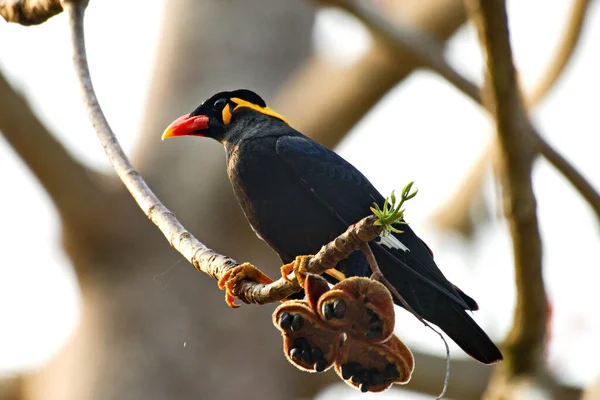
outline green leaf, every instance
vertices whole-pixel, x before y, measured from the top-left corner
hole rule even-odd
[[[402,195],[400,199],[397,198],[394,190],[384,201],[383,206],[381,206],[375,202],[373,203],[373,207],[370,208],[371,212],[377,217],[377,221],[373,224],[384,227],[382,235],[386,235],[393,232],[398,233],[402,233],[402,231],[392,226],[406,224],[403,220],[405,211],[402,207],[405,202],[415,197],[418,192],[418,188],[413,192],[411,192],[414,182],[410,182],[402,189]]]

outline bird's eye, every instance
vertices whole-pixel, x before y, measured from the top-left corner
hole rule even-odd
[[[227,103],[227,100],[223,98],[216,100],[213,106],[215,110],[219,111],[223,109]]]

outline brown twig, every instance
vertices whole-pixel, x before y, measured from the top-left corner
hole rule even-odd
[[[359,249],[363,244],[371,241],[381,234],[383,227],[373,224],[376,220],[375,216],[369,216],[355,224],[350,226],[346,231],[331,242],[321,248],[321,249],[315,256],[310,259],[306,268],[307,272],[317,274],[321,274],[328,269],[334,268],[337,263],[343,259],[347,258],[352,252]],[[289,276],[287,280],[282,279],[267,285],[263,285],[248,281],[239,284],[236,290],[236,295],[244,302],[249,303],[262,304],[283,299],[300,290],[301,288],[293,271]]]
[[[0,14],[6,21],[28,26],[40,24],[63,11],[63,10],[60,0],[0,0]]]
[[[308,136],[329,147],[334,146],[387,92],[420,66],[413,54],[402,46],[395,47],[379,36],[376,36],[372,48],[351,66],[344,68],[333,66],[315,56],[282,88],[276,102],[278,110],[288,117],[294,127]],[[447,40],[464,22],[466,17],[462,0],[412,0],[400,2],[398,6],[403,18],[410,21],[417,30],[425,32],[438,40]],[[311,101],[305,102],[308,97]]]
[[[497,144],[495,139],[482,151],[481,155],[471,168],[470,172],[450,198],[435,215],[433,219],[438,227],[442,229],[456,231],[468,235],[471,230],[470,213],[469,211],[481,196],[481,188],[484,174],[482,173],[494,155]],[[527,108],[532,109],[540,103],[552,89],[571,59],[580,38],[590,0],[574,0],[568,23],[563,36],[558,46],[534,88],[525,96]],[[538,150],[575,188],[588,202],[600,221],[600,198],[597,193],[587,180],[567,161],[546,142],[542,139],[537,141]]]
[[[375,33],[379,35],[392,46],[402,51],[408,51],[422,67],[426,67],[437,73],[462,92],[476,102],[480,102],[479,88],[450,65],[445,59],[443,44],[425,32],[418,32],[401,23],[393,22],[384,16],[371,1],[361,0],[343,0],[334,2],[357,17]]]
[[[574,0],[565,31],[553,55],[550,60],[546,65],[546,69],[542,74],[536,85],[526,97],[526,104],[529,109],[541,102],[551,90],[554,86],[570,61],[580,39],[590,0]]]
[[[542,372],[543,348],[546,336],[547,302],[542,273],[542,248],[536,212],[536,202],[532,187],[531,172],[535,151],[531,138],[536,134],[527,116],[518,87],[509,38],[507,15],[504,0],[466,0],[467,9],[477,29],[486,60],[485,84],[483,95],[485,105],[493,116],[500,146],[500,179],[502,183],[505,213],[508,220],[513,240],[517,299],[514,322],[505,344],[506,361],[502,369],[506,380],[525,375],[536,377]]]

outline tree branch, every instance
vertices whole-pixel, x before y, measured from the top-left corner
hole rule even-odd
[[[11,22],[29,26],[43,23],[48,19],[60,13],[63,9],[60,3],[60,0],[0,0],[0,14],[7,22]]]
[[[419,67],[419,63],[414,54],[401,45],[393,46],[378,34],[371,49],[350,67],[342,68],[333,66],[314,56],[281,90],[275,102],[278,110],[288,117],[295,127],[306,135],[329,147],[333,147],[388,91]],[[398,5],[403,18],[412,22],[417,30],[427,33],[438,40],[446,40],[464,23],[466,18],[462,0],[413,0],[403,2]],[[303,101],[307,98],[311,98],[310,102]]]
[[[547,302],[542,273],[542,255],[541,242],[536,212],[536,202],[532,187],[531,172],[535,149],[530,138],[536,135],[527,116],[518,87],[509,39],[508,24],[504,0],[466,0],[467,9],[476,27],[485,54],[487,69],[485,75],[484,104],[493,116],[498,135],[500,168],[499,172],[503,190],[504,208],[509,224],[513,241],[517,297],[517,304],[512,328],[505,342],[505,361],[499,369],[500,380],[506,384],[526,375],[536,380],[543,371],[543,354],[547,324]]]
[[[384,16],[372,2],[367,0],[337,0],[336,4],[354,15],[359,19],[376,34],[383,38],[389,45],[400,51],[409,52],[420,66],[428,68],[440,75],[459,90],[479,104],[480,102],[479,88],[452,67],[445,59],[443,44],[426,33],[417,31],[397,22],[393,22]]]
[[[103,191],[97,184],[98,176],[75,159],[64,147],[46,128],[33,112],[24,97],[15,91],[1,73],[0,75],[0,102],[3,106],[0,112],[0,130],[8,142],[29,168],[44,187],[60,213],[62,218],[70,222],[86,220],[90,209],[97,207]]]
[[[440,229],[456,231],[468,236],[472,229],[472,224],[469,211],[481,197],[481,187],[483,180],[483,172],[490,159],[494,158],[494,148],[498,145],[494,139],[483,151],[481,155],[471,168],[469,173],[450,198],[432,218]],[[526,96],[526,104],[528,109],[532,109],[540,103],[552,89],[569,62],[579,41],[590,0],[574,0],[566,30],[555,52],[534,88]],[[539,151],[574,186],[590,205],[600,220],[600,198],[589,182],[567,161],[546,142],[538,140],[536,145]]]
[[[550,92],[570,61],[579,41],[583,29],[584,23],[590,0],[573,0],[572,8],[564,34],[559,43],[545,70],[542,74],[535,87],[526,98],[527,107],[530,108],[540,103],[543,98]]]

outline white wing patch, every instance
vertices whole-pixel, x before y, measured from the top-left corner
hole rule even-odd
[[[394,236],[390,234],[383,237],[379,237],[377,241],[378,244],[380,244],[384,245],[389,248],[399,250],[401,250],[405,252],[410,252],[409,248],[404,245],[399,239]]]

